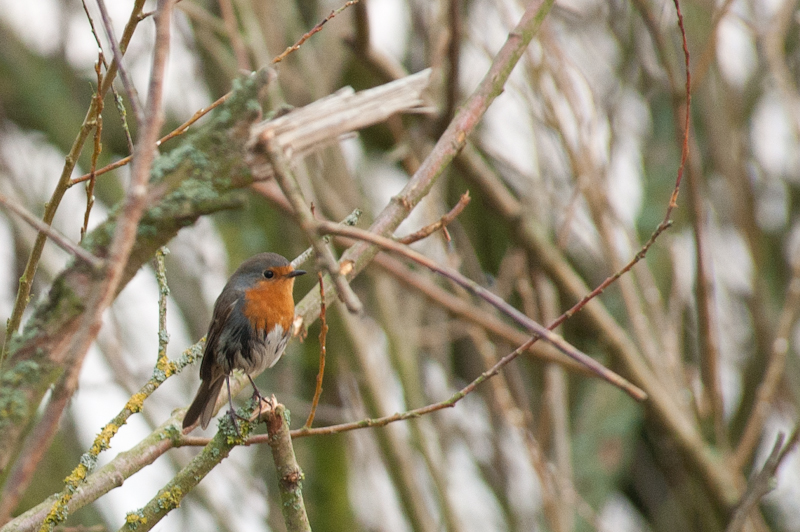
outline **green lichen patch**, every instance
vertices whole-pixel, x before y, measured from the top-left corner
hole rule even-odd
[[[140,525],[147,525],[147,519],[144,514],[143,510],[140,509],[133,512],[127,513],[126,516],[125,521],[129,528],[134,530]]]
[[[158,496],[157,501],[158,507],[163,510],[170,510],[179,507],[183,497],[183,493],[181,488],[177,486],[163,491]]]
[[[41,369],[40,364],[34,360],[22,360],[14,365],[10,370],[3,373],[0,381],[3,386],[17,386],[26,382],[30,382],[39,377]]]
[[[138,392],[131,397],[126,404],[126,408],[132,413],[137,413],[141,411],[143,407],[143,403],[148,396],[149,395],[143,392]]]

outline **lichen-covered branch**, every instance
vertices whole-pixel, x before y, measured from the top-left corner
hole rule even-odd
[[[220,429],[217,433],[198,455],[193,458],[190,463],[175,475],[143,508],[127,514],[126,521],[119,531],[131,531],[144,532],[153,528],[170,511],[179,506],[184,497],[217,465],[228,456],[231,451],[240,441],[240,437],[235,434],[235,430],[229,418],[225,417],[220,424]],[[249,423],[243,423],[241,429],[244,435],[251,429]]]
[[[281,496],[282,510],[287,531],[292,532],[311,532],[302,494],[302,486],[303,474],[297,462],[292,444],[288,421],[288,412],[282,404],[277,404],[269,412],[265,414],[268,431],[269,441],[278,478],[279,491]]]
[[[96,500],[113,489],[121,485],[125,480],[153,462],[174,446],[180,431],[181,417],[177,412],[148,436],[131,449],[120,453],[110,462],[87,477],[81,488],[77,490],[65,508],[71,513]],[[29,510],[18,516],[0,528],[0,532],[29,532],[37,530],[60,495],[54,494]]]

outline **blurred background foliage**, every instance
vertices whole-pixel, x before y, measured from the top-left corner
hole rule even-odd
[[[673,224],[637,266],[591,304],[609,311],[610,323],[585,309],[559,330],[574,345],[638,383],[618,351],[627,344],[671,400],[675,413],[701,435],[700,443],[741,496],[780,432],[793,431],[800,394],[797,348],[798,210],[800,183],[800,13],[796,0],[681,1],[692,60],[692,147]],[[468,188],[473,201],[454,223],[416,248],[472,278],[546,325],[579,300],[572,278],[593,288],[631,259],[664,216],[680,163],[685,93],[681,37],[672,1],[560,0],[466,148],[400,230],[399,237],[440,218]],[[736,504],[720,500],[676,433],[653,410],[568,364],[554,363],[540,345],[451,409],[384,428],[295,441],[312,528],[318,531],[382,530],[724,531]],[[304,192],[321,217],[339,220],[358,207],[365,228],[415,171],[460,105],[475,87],[524,6],[515,0],[365,0],[345,10],[277,66],[278,80],[269,90],[267,110],[306,104],[348,85],[361,90],[431,66],[435,70],[429,98],[436,114],[396,118],[296,162]],[[448,283],[412,265],[377,261],[352,283],[367,309],[360,318],[333,304],[328,315],[328,363],[318,426],[394,413],[445,399],[520,344],[519,336],[488,325],[496,313]],[[0,1],[0,191],[40,215],[91,101],[97,50],[83,8],[77,0]],[[178,5],[166,97],[166,133],[229,90],[238,73],[263,67],[341,4],[327,1],[183,0]],[[95,433],[147,378],[155,360],[157,291],[151,271],[142,271],[113,307],[83,372],[79,392],[15,515],[57,492]],[[169,245],[171,355],[175,355],[205,334],[214,298],[237,263],[266,249],[294,257],[309,245],[273,190],[257,185],[245,192],[247,207],[205,218]],[[283,530],[268,448],[237,448],[162,525],[165,530]],[[197,451],[174,449],[116,490],[70,517],[67,525],[115,529]],[[288,406],[296,429],[309,411],[320,349],[318,322],[258,384]],[[746,530],[800,531],[800,460],[789,452],[777,472],[775,488],[750,515]],[[114,441],[106,460],[134,444],[190,399],[197,385],[196,366],[164,385]],[[7,316],[34,236],[20,221],[0,211],[0,311]],[[113,96],[105,100],[99,167],[129,154]],[[145,92],[153,30],[144,20],[126,53],[127,66],[140,92]],[[98,178],[93,225],[122,197],[129,170],[124,168]],[[86,198],[79,185],[68,192],[54,225],[77,241]],[[67,258],[49,244],[33,292],[41,295]],[[129,1],[110,6],[118,35],[128,15]],[[315,289],[315,274],[297,279],[296,300]],[[79,158],[80,173],[89,171],[90,147]]]

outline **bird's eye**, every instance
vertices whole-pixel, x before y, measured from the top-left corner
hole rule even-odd
[[[263,276],[268,279],[272,279],[274,276],[274,272],[271,270],[266,270],[265,272],[264,270]]]

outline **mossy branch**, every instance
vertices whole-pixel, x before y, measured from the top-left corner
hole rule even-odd
[[[78,465],[65,480],[65,489],[58,495],[49,512],[42,523],[40,531],[52,530],[54,526],[64,521],[69,514],[68,504],[94,467],[100,453],[110,447],[110,441],[133,414],[140,412],[144,402],[166,379],[192,364],[202,356],[203,342],[199,342],[188,348],[176,361],[171,361],[164,356],[159,357],[152,376],[144,386],[130,398],[122,410],[107,424],[100,431],[96,437],[90,450],[83,454]]]
[[[297,462],[290,433],[288,417],[289,413],[282,404],[276,404],[270,411],[265,414],[268,430],[269,444],[271,448],[278,478],[279,491],[281,496],[282,510],[287,532],[311,532],[302,494],[302,486],[303,474]]]
[[[241,441],[241,437],[237,435],[229,417],[225,416],[220,422],[220,429],[202,451],[152,498],[143,508],[127,514],[125,524],[120,528],[120,532],[127,531],[144,532],[150,530],[173,509],[178,507],[185,496],[218,464],[227,457],[233,448]],[[250,429],[250,423],[242,423],[240,428],[242,435],[246,436]]]
[[[65,507],[67,512],[71,513],[89,504],[120,485],[126,480],[145,467],[151,464],[168,450],[175,446],[180,434],[180,424],[183,412],[177,411],[153,432],[128,451],[121,452],[107,464],[89,475],[85,480],[80,489],[75,492]],[[54,494],[39,504],[13,519],[0,528],[0,532],[29,532],[37,530],[61,494]]]

